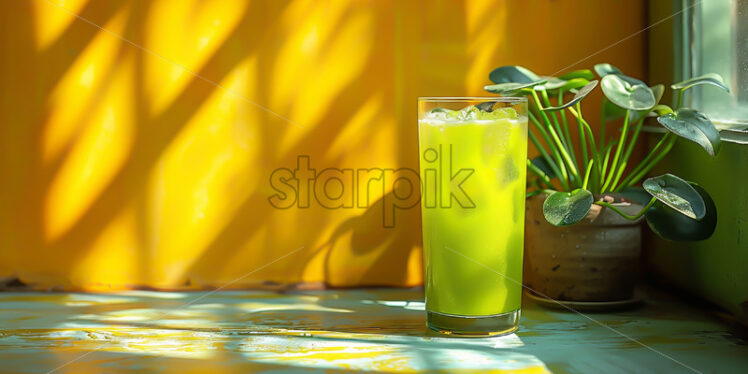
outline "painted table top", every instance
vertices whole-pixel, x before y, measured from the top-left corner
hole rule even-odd
[[[748,346],[728,332],[728,328],[705,312],[669,298],[648,301],[640,308],[608,314],[596,313],[582,315],[542,308],[529,299],[524,299],[521,325],[518,333],[496,338],[451,338],[427,331],[421,290],[366,289],[360,290],[278,293],[254,291],[208,292],[157,292],[135,291],[101,294],[0,292],[0,371],[24,373],[41,372],[140,372],[185,373],[198,372],[229,373],[255,371],[271,373],[371,370],[385,372],[441,371],[448,372],[491,370],[498,372],[606,372],[736,372],[748,370]]]

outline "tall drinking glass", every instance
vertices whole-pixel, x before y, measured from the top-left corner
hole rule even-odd
[[[523,98],[451,98],[419,97],[419,137],[420,173],[422,184],[422,211],[427,327],[443,333],[466,335],[495,335],[513,332],[517,329],[520,316],[527,147],[527,100]]]

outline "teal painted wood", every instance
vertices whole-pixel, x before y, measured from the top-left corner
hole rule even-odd
[[[711,158],[696,144],[682,140],[678,141],[669,154],[651,174],[656,175],[669,172],[699,184],[709,192],[715,203],[718,213],[717,226],[712,237],[704,241],[676,243],[668,242],[651,235],[647,248],[648,261],[656,272],[673,283],[718,305],[748,324],[748,224],[748,141],[738,142],[739,132],[735,131],[730,136],[723,130],[720,135],[734,140],[723,142],[721,151],[715,158]],[[748,138],[748,130],[744,130],[742,136]]]
[[[46,372],[59,368],[58,372],[201,372],[268,372],[373,370],[387,372],[492,370],[498,372],[581,372],[600,373],[689,372],[689,368],[702,372],[739,372],[748,368],[748,346],[731,335],[725,326],[705,312],[669,299],[651,300],[638,309],[608,314],[578,314],[541,308],[528,299],[523,302],[523,314],[519,332],[508,336],[478,339],[445,337],[426,330],[421,290],[375,290],[317,291],[284,293],[254,292],[181,293],[136,291],[101,294],[65,293],[0,293],[0,372]]]

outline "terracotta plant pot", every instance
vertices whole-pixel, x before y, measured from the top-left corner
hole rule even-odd
[[[632,298],[636,282],[641,246],[641,221],[628,221],[609,209],[602,209],[593,220],[590,215],[581,222],[571,226],[557,227],[548,223],[543,216],[542,207],[545,196],[537,196],[528,199],[526,206],[525,250],[524,257],[524,283],[538,295],[558,300],[594,302],[627,300]],[[642,207],[635,204],[616,204],[624,213],[635,215]]]

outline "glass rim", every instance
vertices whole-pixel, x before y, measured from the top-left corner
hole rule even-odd
[[[452,102],[475,101],[493,101],[509,103],[519,103],[526,102],[529,100],[525,97],[496,96],[483,97],[473,96],[457,97],[459,96],[452,97],[446,96],[442,97],[436,96],[423,96],[418,98],[418,102]]]

